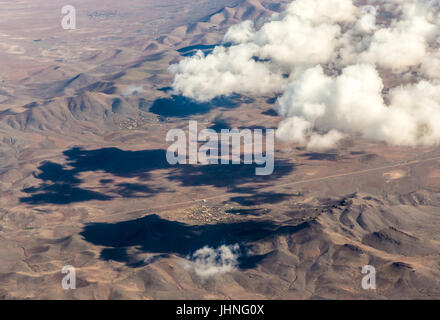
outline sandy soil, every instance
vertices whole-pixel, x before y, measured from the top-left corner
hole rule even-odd
[[[253,166],[202,166],[190,165],[170,166],[165,162],[166,132],[174,127],[187,130],[188,120],[197,120],[201,128],[275,128],[281,119],[274,112],[274,97],[234,97],[202,106],[173,95],[167,89],[171,82],[168,66],[194,51],[194,46],[218,44],[227,27],[245,19],[264,19],[287,4],[282,1],[160,1],[135,1],[128,7],[119,1],[70,1],[79,9],[78,30],[66,32],[60,26],[62,0],[0,2],[0,241],[0,297],[4,299],[26,298],[35,299],[316,299],[385,299],[440,298],[440,218],[440,149],[394,147],[358,138],[346,139],[340,149],[325,153],[310,153],[296,145],[277,142],[275,172],[270,177],[255,177]],[[187,258],[205,245],[214,248],[237,243],[241,246],[238,264],[231,272],[207,278],[200,277]],[[375,266],[377,273],[377,289],[368,291],[361,288],[362,267],[368,264]],[[77,290],[63,290],[61,269],[66,265],[76,266]],[[129,86],[141,87],[138,92],[127,95]]]

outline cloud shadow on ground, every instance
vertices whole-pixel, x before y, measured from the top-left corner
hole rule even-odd
[[[205,246],[216,248],[222,245],[231,245],[237,243],[241,245],[241,257],[239,261],[242,268],[253,268],[259,261],[259,256],[249,254],[250,243],[283,234],[292,234],[305,228],[309,225],[305,223],[295,226],[281,226],[269,221],[251,221],[231,223],[222,223],[203,225],[188,225],[180,222],[167,220],[153,214],[138,219],[114,223],[93,223],[85,226],[80,235],[87,241],[97,246],[105,247],[101,252],[100,258],[104,260],[113,260],[125,263],[133,267],[144,265],[136,260],[136,255],[147,253],[165,256],[173,254],[183,257],[190,255],[199,249]],[[134,256],[129,255],[133,248],[137,249]]]
[[[226,108],[228,109],[237,107],[244,103],[248,104],[253,102],[253,99],[236,94],[233,94],[229,96],[223,96],[215,98],[209,102],[201,103],[181,95],[172,95],[169,97],[165,97],[159,98],[154,101],[148,111],[163,117],[185,118],[191,115],[205,114],[215,108]]]
[[[38,172],[33,176],[40,181],[39,185],[21,190],[29,195],[20,199],[21,202],[32,204],[66,204],[94,200],[110,200],[116,197],[131,198],[149,197],[161,192],[171,192],[151,185],[151,172],[162,169],[169,170],[165,175],[166,180],[178,182],[182,187],[205,186],[210,186],[218,188],[227,188],[228,192],[235,193],[251,193],[256,197],[264,200],[264,195],[259,195],[258,186],[246,186],[250,183],[271,184],[294,170],[294,165],[286,161],[276,161],[273,174],[266,176],[258,176],[254,173],[258,165],[254,164],[197,165],[183,164],[173,166],[167,163],[165,150],[160,149],[133,151],[110,148],[87,150],[79,148],[72,148],[63,153],[66,158],[65,164],[61,164],[45,161],[38,168]],[[99,180],[99,185],[92,187],[84,187],[84,174],[89,172],[107,175]],[[114,176],[125,178],[136,178],[136,182],[114,182]],[[265,198],[272,201],[271,196]]]

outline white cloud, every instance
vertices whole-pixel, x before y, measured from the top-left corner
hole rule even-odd
[[[298,142],[296,143],[305,144],[311,131],[313,124],[303,118],[293,116],[295,117],[290,117],[286,119],[281,122],[277,131],[276,132],[276,137],[280,140]]]
[[[375,63],[377,66],[397,70],[404,70],[413,66],[417,66],[427,53],[429,43],[433,38],[436,32],[437,27],[427,21],[424,16],[414,16],[396,23],[389,28],[385,28],[377,30],[372,37],[368,49],[361,53],[360,60],[363,62]]]
[[[322,150],[335,147],[340,139],[349,134],[360,134],[365,138],[383,141],[395,145],[434,145],[440,143],[440,92],[440,46],[440,0],[402,0],[378,1],[378,11],[385,9],[393,15],[385,24],[365,27],[366,20],[371,21],[371,12],[354,6],[352,0],[296,0],[289,5],[285,12],[272,16],[258,31],[252,22],[246,21],[230,28],[225,37],[225,41],[234,43],[229,47],[218,46],[211,55],[205,56],[201,52],[194,57],[185,59],[170,68],[174,75],[174,89],[184,95],[204,102],[220,95],[228,95],[234,92],[253,95],[281,93],[278,103],[279,114],[285,118],[280,124],[277,133],[278,139],[297,142],[312,150]]]
[[[248,42],[252,38],[254,33],[255,33],[254,25],[253,21],[247,20],[239,24],[230,27],[224,37],[224,42],[227,43],[243,43]]]
[[[199,276],[203,278],[211,277],[224,274],[236,270],[238,264],[239,252],[239,244],[235,244],[229,246],[223,245],[216,249],[206,246],[196,251],[190,256],[185,264],[185,268],[195,272]]]
[[[200,51],[193,57],[183,60],[179,64],[170,66],[170,70],[175,74],[173,89],[184,95],[200,101],[208,101],[219,95],[229,95],[238,91],[245,94],[265,94],[270,93],[276,90],[286,82],[282,75],[278,69],[274,69],[272,65],[264,63],[258,63],[251,58],[257,54],[257,47],[252,44],[241,44],[230,48],[220,47],[216,47],[211,55],[206,56]]]
[[[342,139],[344,135],[338,131],[333,129],[327,133],[322,135],[317,133],[313,133],[311,136],[309,141],[307,145],[307,149],[311,151],[323,151],[337,147],[337,143]]]
[[[435,144],[440,141],[440,84],[434,84],[427,81],[422,81],[416,84],[396,87],[389,92],[390,105],[386,105],[382,96],[383,82],[373,65],[353,65],[343,69],[342,74],[336,77],[331,77],[324,74],[323,69],[319,66],[307,70],[287,87],[285,93],[279,98],[279,113],[288,119],[281,122],[276,136],[289,140],[305,144],[311,149],[322,149],[335,147],[335,143],[342,138],[341,132],[352,133],[360,133],[366,138],[380,140],[396,145],[426,145]],[[329,132],[324,135],[309,132],[312,127],[320,131]]]
[[[143,87],[141,86],[134,85],[130,85],[126,87],[122,94],[124,96],[131,96],[139,93],[143,91]]]

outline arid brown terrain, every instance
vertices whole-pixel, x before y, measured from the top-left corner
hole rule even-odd
[[[208,103],[199,103],[172,93],[169,66],[199,49],[208,52],[220,42],[228,27],[246,19],[259,21],[284,8],[289,1],[267,0],[167,1],[96,1],[76,0],[69,3],[77,8],[77,30],[63,30],[60,25],[64,1],[40,0],[0,1],[0,299],[405,299],[440,299],[440,147],[397,147],[356,137],[345,139],[339,149],[321,153],[308,151],[292,143],[277,142],[275,146],[275,170],[271,176],[256,176],[254,165],[168,165],[165,155],[169,143],[165,141],[166,131],[176,128],[187,130],[189,120],[197,120],[200,128],[276,128],[281,119],[275,111],[276,96],[248,97],[238,95],[216,99]],[[213,247],[239,245],[238,266],[220,276],[201,277],[191,266],[191,254],[206,246]],[[362,268],[365,264],[375,266],[377,275],[376,290],[362,290]],[[66,265],[75,266],[77,279],[75,290],[63,290],[61,269]]]

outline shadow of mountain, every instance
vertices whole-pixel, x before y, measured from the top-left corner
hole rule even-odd
[[[252,267],[258,262],[257,256],[246,254],[248,246],[253,242],[273,236],[285,234],[292,234],[309,226],[307,222],[296,226],[280,226],[268,221],[252,221],[233,223],[220,223],[212,225],[189,225],[182,223],[163,219],[156,215],[150,215],[138,219],[114,223],[93,223],[86,226],[80,234],[84,240],[98,246],[107,247],[101,251],[100,259],[113,260],[126,263],[131,266],[140,266],[139,262],[127,252],[127,249],[136,249],[138,254],[147,253],[152,253],[165,255],[174,254],[185,257],[205,246],[216,248],[223,245],[241,244],[242,254],[240,261],[241,266]]]

